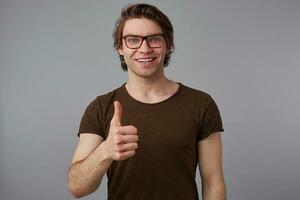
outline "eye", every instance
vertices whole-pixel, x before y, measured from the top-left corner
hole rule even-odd
[[[127,42],[132,44],[137,43],[141,42],[140,41],[140,38],[138,37],[132,36],[130,36],[126,38],[126,40]]]
[[[154,36],[152,36],[148,38],[148,42],[155,43],[160,43],[162,40],[162,36],[158,35]]]

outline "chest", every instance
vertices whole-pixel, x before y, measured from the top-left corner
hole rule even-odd
[[[194,152],[196,147],[196,140],[198,127],[197,118],[194,113],[185,109],[179,108],[167,108],[164,110],[157,110],[153,109],[145,110],[127,110],[125,115],[124,111],[123,120],[124,125],[134,125],[138,130],[139,144],[139,148],[137,154],[158,156],[163,157],[169,157],[173,155],[179,155],[187,151]]]

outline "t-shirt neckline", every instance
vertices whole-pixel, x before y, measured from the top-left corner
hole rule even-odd
[[[177,96],[177,95],[181,90],[183,86],[180,82],[175,82],[180,85],[178,87],[176,91],[176,92],[169,97],[159,102],[154,103],[150,103],[142,102],[136,99],[130,95],[125,86],[126,85],[126,81],[122,86],[123,87],[121,87],[124,92],[129,99],[140,104],[152,106],[154,105],[158,105],[166,102],[169,101]]]

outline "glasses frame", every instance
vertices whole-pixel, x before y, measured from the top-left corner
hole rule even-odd
[[[162,36],[163,40],[165,39],[164,36],[164,34],[160,33],[156,33],[158,34],[146,35],[148,36],[134,35],[133,34],[122,36],[122,39],[124,39],[126,47],[130,49],[139,49],[142,45],[144,41],[145,40],[148,46],[148,47],[153,48],[159,48],[163,46],[163,41],[161,45],[162,46],[156,47],[151,47],[148,42],[148,38],[150,37],[157,36]],[[128,37],[137,37],[142,38],[142,40],[139,46],[134,48],[129,47],[126,41],[127,36]]]

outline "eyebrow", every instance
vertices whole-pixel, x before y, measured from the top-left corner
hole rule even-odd
[[[131,36],[136,37],[146,37],[159,35],[163,35],[163,33],[154,33],[156,34],[144,35],[146,36],[141,35],[131,34],[123,35],[123,37]]]

